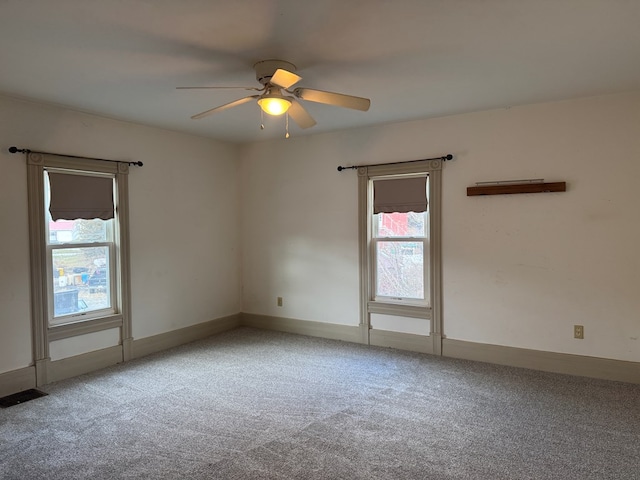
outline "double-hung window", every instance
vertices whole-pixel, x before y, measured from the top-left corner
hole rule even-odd
[[[120,361],[129,359],[131,355],[130,274],[128,215],[128,163],[30,152],[27,156],[29,201],[32,325],[34,340],[34,361],[38,386],[47,383],[49,378],[64,378],[65,373],[56,372],[51,360],[50,347],[51,343],[85,335],[95,335],[104,339],[116,329],[119,333]],[[65,363],[60,369],[65,370],[71,363]],[[71,368],[81,372],[82,365]],[[112,358],[113,350],[109,350],[108,359]],[[107,336],[101,337],[99,332],[105,332]]]
[[[428,262],[429,256],[428,233],[429,229],[428,218],[428,210],[418,212],[381,212],[372,214],[371,222],[372,226],[371,253],[373,258],[374,296],[374,301],[404,303],[416,305],[427,305],[429,301],[429,295]],[[427,182],[425,182],[424,196],[427,196]],[[373,180],[375,190],[377,180]]]
[[[68,217],[54,221],[50,212],[51,202],[51,177],[61,181],[60,189],[73,189],[75,184],[88,180],[99,180],[113,191],[114,187],[114,175],[71,171],[59,169],[47,169],[44,173],[45,227],[48,304],[48,325],[52,326],[106,316],[116,312],[116,298],[117,284],[115,276],[116,268],[115,216],[107,219],[95,218],[88,219],[74,218],[77,214],[70,215],[60,214]],[[56,193],[63,195],[75,193],[63,190]],[[82,204],[82,195],[75,198],[78,203]]]
[[[372,327],[372,317],[379,319],[383,316],[386,322],[403,321],[407,318],[427,321],[429,335],[419,341],[428,345],[418,350],[437,354],[441,351],[442,325],[441,220],[441,158],[396,164],[363,166],[358,168],[360,271],[360,307],[361,315],[360,324],[363,342],[383,342],[385,334]]]

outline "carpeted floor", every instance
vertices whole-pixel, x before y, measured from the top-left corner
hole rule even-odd
[[[577,479],[640,479],[640,386],[496,366],[248,328],[242,328],[169,351],[41,388],[50,395],[0,411],[0,479],[237,479]]]

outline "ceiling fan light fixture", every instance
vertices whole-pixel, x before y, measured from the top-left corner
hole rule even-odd
[[[270,115],[278,116],[284,114],[288,110],[291,105],[291,101],[287,99],[280,96],[272,95],[274,96],[264,96],[257,101],[262,110],[266,113]]]

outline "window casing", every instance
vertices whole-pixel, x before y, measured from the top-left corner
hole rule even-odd
[[[48,383],[50,363],[49,347],[51,342],[116,328],[119,332],[122,360],[130,360],[132,341],[131,331],[128,185],[129,164],[125,162],[110,162],[29,151],[27,155],[27,178],[29,209],[32,331],[33,335],[33,352],[37,386]],[[48,211],[48,187],[46,183],[46,172],[52,172],[77,175],[106,177],[112,180],[115,216],[113,220],[60,221],[52,223]],[[91,295],[98,293],[103,303],[92,304],[96,297]],[[76,257],[69,263],[69,257]]]
[[[360,327],[363,343],[370,343],[371,315],[378,314],[421,319],[430,322],[428,342],[430,346],[426,351],[439,355],[442,350],[442,278],[441,255],[441,184],[443,160],[435,159],[385,165],[362,166],[358,168],[358,200],[360,284]],[[424,230],[405,234],[381,232],[380,223],[385,217],[373,214],[373,189],[375,180],[403,177],[427,176],[428,211],[417,216],[424,221]],[[383,249],[393,247],[399,255],[422,266],[423,286],[415,291],[398,289],[405,294],[399,295],[380,284],[381,274],[377,266],[381,264],[381,253]],[[407,260],[399,270],[401,278],[403,269],[411,266]],[[419,268],[410,274],[416,278],[420,277]],[[408,282],[415,286],[418,282]]]

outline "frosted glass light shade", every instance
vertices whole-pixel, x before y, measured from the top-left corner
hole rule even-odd
[[[278,97],[263,97],[258,100],[258,103],[263,111],[268,114],[277,116],[284,114],[288,110],[291,105],[290,101],[284,98]]]

